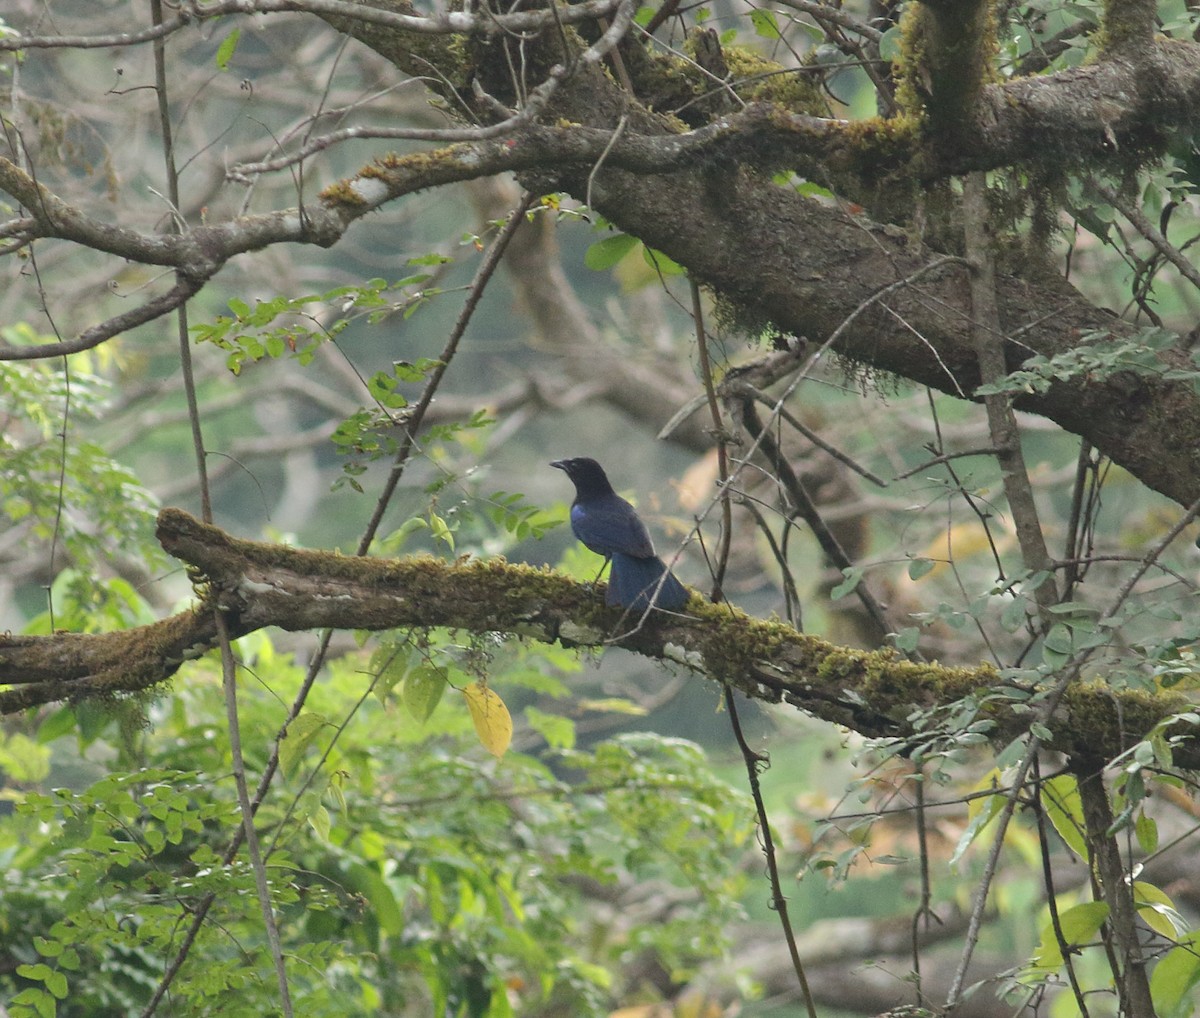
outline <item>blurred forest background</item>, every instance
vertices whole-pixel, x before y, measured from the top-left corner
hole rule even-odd
[[[295,1012],[306,1015],[782,1016],[802,1013],[803,999],[772,902],[745,772],[720,685],[620,649],[583,650],[435,627],[375,634],[259,631],[237,641],[241,748],[232,747],[220,653],[212,651],[146,694],[49,704],[8,714],[0,734],[1,994],[10,1015],[279,1014],[281,959]],[[722,542],[721,471],[704,384],[789,350],[816,351],[821,342],[742,317],[724,295],[694,290],[684,266],[609,223],[577,193],[530,194],[506,173],[429,188],[360,216],[331,247],[271,242],[225,262],[185,306],[65,355],[0,359],[0,631],[37,636],[129,630],[196,603],[188,572],[154,538],[159,507],[203,511],[193,428],[201,428],[213,523],[235,536],[354,554],[378,511],[371,555],[504,558],[593,580],[599,565],[565,525],[570,486],[549,460],[592,455],[639,510],[680,578],[708,597]],[[903,653],[1037,683],[1087,650],[1085,675],[1125,689],[1188,691],[1195,681],[1197,527],[1170,501],[1043,416],[1017,418],[1034,501],[1064,592],[1054,628],[1036,624],[1036,575],[1024,559],[981,407],[827,351],[769,391],[784,407],[768,428],[848,561],[834,562],[761,458],[737,474],[722,595],[752,617],[776,617],[837,645]],[[1111,945],[1091,891],[1078,790],[1050,746],[1008,825],[1006,789],[1027,742],[995,747],[972,707],[930,711],[919,751],[808,717],[791,706],[738,698],[747,741],[756,752],[788,913],[818,1013],[834,1017],[954,999],[959,1016],[1137,1013],[1112,988]],[[199,18],[153,42],[66,45],[72,38],[141,33],[195,5],[14,0],[2,14],[7,32],[65,42],[2,51],[4,157],[71,206],[150,238],[304,204],[385,152],[421,152],[464,118],[417,77],[305,11]],[[1120,181],[1086,173],[1062,182],[1039,209],[1022,204],[1020,173],[991,179],[991,209],[1090,300],[1142,329],[1133,340],[1018,381],[1016,390],[1059,372],[1136,370],[1195,327],[1200,293],[1136,223],[1148,221],[1194,264],[1197,155],[1189,140]],[[875,117],[901,46],[898,7],[715,1],[656,25],[665,46],[696,54],[696,29],[715,29],[734,78],[792,71],[836,119]],[[1133,861],[1147,951],[1175,966],[1153,986],[1160,1014],[1193,1013],[1197,808],[1159,733],[1156,753],[1117,761],[1116,838]],[[178,281],[173,269],[64,239],[21,240],[26,202],[7,187],[0,336],[7,351],[61,344],[159,299]],[[995,71],[1000,78],[1074,68],[1094,57],[1101,4],[999,3]],[[513,715],[512,747],[500,756],[458,692],[485,678]],[[239,760],[256,799],[260,863],[240,849]],[[394,470],[408,420],[442,361],[448,366],[401,471]],[[1159,31],[1190,40],[1196,13],[1181,1],[1157,5]],[[777,171],[777,185],[831,207],[843,201],[819,180]],[[502,244],[500,268],[480,286],[481,265]],[[450,359],[446,342],[478,296]],[[180,336],[195,379],[190,411]],[[276,932],[259,908],[265,883]],[[854,593],[863,584],[886,623]]]

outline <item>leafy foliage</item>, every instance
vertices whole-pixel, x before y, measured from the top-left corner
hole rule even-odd
[[[695,746],[647,735],[538,756],[509,752],[500,763],[470,750],[470,723],[462,706],[445,703],[423,723],[409,714],[410,697],[395,689],[364,702],[361,691],[375,684],[361,656],[342,660],[283,742],[286,786],[265,802],[257,821],[268,834],[271,888],[304,1014],[529,1013],[554,1006],[582,1015],[604,1015],[619,984],[619,957],[647,951],[676,973],[721,950],[740,879],[730,853],[746,836],[746,810],[729,788],[713,779]],[[113,771],[81,791],[27,792],[0,829],[0,848],[11,874],[0,911],[10,917],[0,948],[17,969],[9,981],[12,1015],[136,1013],[181,940],[191,909],[208,894],[217,902],[172,993],[172,1014],[260,1014],[271,1009],[273,985],[249,868],[220,861],[224,843],[238,822],[220,717],[220,688],[199,678],[123,752],[141,765]],[[260,643],[253,670],[258,683],[243,692],[244,737],[278,725],[278,694],[300,681],[295,666]],[[649,875],[684,889],[671,914],[607,931],[602,897]],[[498,647],[497,673],[561,697],[565,688],[542,673],[579,667],[571,655]]]

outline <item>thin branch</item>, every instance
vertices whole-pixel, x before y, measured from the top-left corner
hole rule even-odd
[[[755,397],[759,403],[775,409],[780,417],[803,435],[814,445],[864,479],[881,488],[887,488],[889,483],[876,475],[868,469],[860,465],[851,457],[827,441],[818,433],[806,425],[784,406],[776,407],[774,402],[764,393],[758,392],[747,385],[746,392],[757,393]],[[969,453],[959,453],[958,455],[969,455]]]
[[[0,37],[0,52],[33,49],[74,49],[119,48],[142,44],[164,38],[189,24],[189,18],[178,16],[170,20],[136,32],[122,32],[94,35],[25,35],[10,31]]]
[[[1085,997],[1077,976],[1073,956],[1077,950],[1069,945],[1062,929],[1054,880],[1054,869],[1050,854],[1050,847],[1047,830],[1047,817],[1042,801],[1040,768],[1035,758],[1033,790],[1036,822],[1043,881],[1052,927],[1077,1007],[1082,1018],[1090,1018]]]
[[[122,47],[160,40],[191,23],[237,14],[247,15],[294,12],[341,18],[419,34],[440,35],[482,33],[488,34],[535,32],[554,22],[574,24],[610,15],[620,0],[589,0],[554,11],[519,11],[503,14],[487,11],[482,17],[463,11],[446,11],[427,17],[403,14],[344,0],[218,0],[209,4],[186,0],[180,6],[180,15],[152,29],[134,33],[116,33],[94,36],[23,35],[15,33],[0,37],[0,52],[37,48],[85,48]]]
[[[791,518],[798,516],[808,524],[825,555],[836,569],[843,572],[853,568],[853,562],[826,523],[780,448],[759,419],[752,400],[748,397],[741,402],[741,418],[753,440],[770,462],[773,473],[786,494],[791,507]],[[863,579],[859,579],[854,591],[876,629],[875,636],[877,642],[882,643],[893,630],[887,619],[885,610]]]
[[[718,472],[717,485],[721,508],[721,529],[713,571],[713,586],[711,601],[718,602],[725,600],[722,589],[732,541],[732,511],[727,444],[729,435],[721,416],[708,349],[708,337],[705,329],[700,287],[694,280],[690,280],[691,308],[701,375],[713,427],[712,435],[716,444]]]
[[[139,306],[86,329],[73,340],[27,346],[13,346],[0,343],[0,361],[35,360],[67,355],[92,349],[104,342],[131,329],[154,320],[177,309],[203,288],[206,279],[180,276],[169,291]]]
[[[930,468],[941,464],[945,464],[957,459],[984,456],[995,456],[997,451],[993,445],[956,452],[940,454],[911,469],[896,475],[895,480],[904,480]]]
[[[1043,611],[1058,601],[1059,594],[1023,455],[1020,436],[1010,395],[1000,393],[983,396],[990,434],[995,446],[1004,489],[1026,569],[1032,574],[1045,574],[1033,590],[1035,599]],[[985,384],[997,382],[1008,373],[996,299],[994,261],[989,223],[986,180],[982,172],[967,175],[963,183],[963,210],[965,250],[973,265],[970,281],[972,310],[972,330],[981,379]]]
[[[878,45],[883,38],[884,33],[843,10],[812,0],[776,0],[780,5],[823,21],[835,24]]]
[[[771,907],[779,916],[790,959],[798,980],[809,1018],[817,1018],[815,1006],[788,913],[787,900],[782,889],[773,837],[759,781],[759,768],[767,759],[754,751],[748,744],[740,723],[735,696],[732,688],[726,685],[724,691],[726,707],[737,743],[742,754],[755,807],[762,851],[766,862],[772,894]]]
[[[929,863],[930,858],[927,833],[928,814],[925,799],[925,773],[923,765],[915,765],[914,772],[916,801],[912,807],[905,807],[914,811],[918,838],[920,878],[920,900],[912,918],[911,929],[911,948],[917,1005],[926,1008],[928,1001],[923,989],[920,956],[921,938],[920,934],[922,918],[928,934],[930,916],[941,925],[941,920],[931,907],[932,891]]]
[[[792,571],[787,561],[786,551],[777,540],[766,519],[753,499],[743,499],[741,508],[750,514],[766,540],[776,563],[779,567],[785,598],[785,618],[799,631],[803,630],[802,606]],[[790,526],[785,523],[785,534],[790,531]]]
[[[474,277],[468,296],[434,368],[431,372],[423,391],[407,420],[403,438],[370,520],[360,540],[357,554],[365,555],[373,540],[415,445],[416,433],[457,350],[460,341],[471,320],[486,287],[495,272],[508,245],[534,200],[534,196],[526,191],[489,248]]]
[[[980,934],[989,893],[996,874],[1008,826],[1013,816],[1020,792],[1025,787],[1031,767],[1042,746],[1037,736],[1031,736],[1029,744],[1010,786],[1003,806],[995,821],[995,830],[983,871],[978,880],[961,954],[944,1006],[945,1013],[951,1013],[961,1000],[966,976]]]
[[[249,796],[241,740],[239,714],[237,704],[237,669],[228,630],[219,609],[214,609],[214,617],[222,660],[223,690],[227,711],[227,720],[233,771],[242,821],[242,828],[264,922],[268,942],[276,973],[283,1018],[291,1018],[293,1010],[281,943],[264,862],[254,823],[254,813]]]
[[[1092,186],[1101,197],[1120,212],[1138,232],[1196,288],[1200,290],[1200,269],[1176,247],[1168,241],[1165,235],[1151,223],[1138,206],[1124,200],[1120,193],[1109,186],[1098,181],[1093,181]]]
[[[572,73],[572,67],[560,64],[552,68],[546,79],[529,93],[518,112],[493,125],[453,129],[385,128],[352,127],[314,139],[294,154],[256,163],[237,164],[227,172],[230,180],[248,181],[255,174],[284,168],[316,152],[345,140],[361,138],[424,140],[443,144],[484,141],[510,134],[532,123],[545,108],[556,90]],[[606,26],[600,37],[576,58],[575,64],[589,65],[599,62],[624,38],[632,24],[633,6],[628,0],[616,0],[616,18],[611,26]],[[623,120],[613,132],[605,132],[606,141],[595,157],[596,164],[601,164],[624,131]]]

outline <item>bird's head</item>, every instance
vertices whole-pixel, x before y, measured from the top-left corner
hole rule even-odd
[[[605,494],[613,490],[605,472],[596,460],[586,457],[578,457],[553,461],[548,465],[563,470],[574,483],[578,493],[583,496]]]

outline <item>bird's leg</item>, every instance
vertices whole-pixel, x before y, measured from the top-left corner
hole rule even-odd
[[[605,557],[601,567],[595,578],[591,582],[590,586],[594,587],[596,583],[598,583],[611,562],[611,555],[605,556]]]

